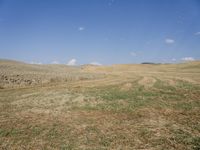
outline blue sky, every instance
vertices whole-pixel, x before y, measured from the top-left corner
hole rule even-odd
[[[128,63],[153,62],[178,62],[182,60],[200,60],[200,0],[0,0],[0,58],[20,60],[26,62],[43,63],[86,64],[90,63],[111,64]]]

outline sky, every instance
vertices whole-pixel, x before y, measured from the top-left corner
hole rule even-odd
[[[0,0],[0,59],[11,59],[18,60],[30,63],[46,64],[46,63],[75,65],[88,64],[104,65],[134,63],[148,62],[171,63],[196,60],[200,59],[200,0]]]

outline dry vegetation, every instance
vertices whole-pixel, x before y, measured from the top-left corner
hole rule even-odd
[[[200,61],[180,64],[150,65],[146,64],[140,65],[127,65],[69,67],[62,65],[30,65],[18,62],[1,60],[0,66],[0,149],[34,149],[92,149],[104,150],[111,149],[153,149],[158,150],[163,149],[186,150],[191,149],[196,150],[200,150]]]

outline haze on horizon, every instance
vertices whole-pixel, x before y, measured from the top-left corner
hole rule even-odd
[[[11,59],[23,61],[30,63],[49,63],[58,64],[60,63],[72,65],[83,64],[94,64],[98,65],[103,64],[137,63],[146,62],[160,62],[162,63],[200,60],[200,1],[196,0],[167,0],[163,1],[157,0],[90,0],[58,0],[0,0],[0,59]]]

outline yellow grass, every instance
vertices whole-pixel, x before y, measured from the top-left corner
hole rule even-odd
[[[0,60],[0,149],[65,149],[150,149],[170,149],[175,150],[200,149],[200,61],[178,64],[143,65],[139,64],[132,64],[105,66],[93,66],[89,65],[78,67],[70,67],[63,65],[31,65],[13,61]]]

